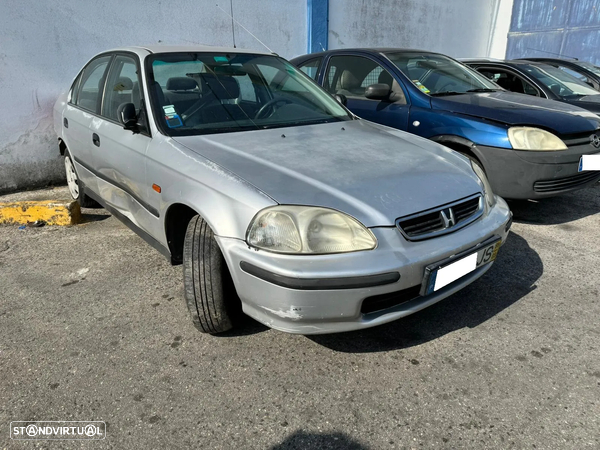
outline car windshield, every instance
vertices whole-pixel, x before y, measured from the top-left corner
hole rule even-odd
[[[525,65],[523,70],[551,90],[555,94],[560,97],[567,99],[581,96],[594,95],[600,95],[600,93],[583,82],[562,70],[556,67],[548,65]]]
[[[578,61],[577,64],[578,65],[591,72],[595,74],[596,75],[600,76],[600,67],[594,65],[588,62],[580,61]]]
[[[412,82],[418,88],[424,93],[434,96],[439,96],[479,92],[489,92],[503,89],[475,71],[452,59],[443,55],[413,52],[391,52],[385,54]]]
[[[181,136],[231,132],[352,120],[351,116],[337,101],[291,64],[277,56],[234,53],[196,53],[195,52],[158,54],[150,56],[147,62],[148,84],[152,107],[159,127],[166,135]]]

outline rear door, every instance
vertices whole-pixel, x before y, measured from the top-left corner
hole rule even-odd
[[[140,66],[138,57],[131,53],[117,53],[113,60],[106,78],[106,87],[101,107],[101,117],[92,120],[90,128],[93,136],[95,164],[100,196],[106,204],[119,212],[145,231],[151,231],[159,212],[148,204],[148,187],[146,183],[146,150],[151,140],[143,103]],[[138,131],[125,130],[119,121],[118,114],[119,106],[126,103],[133,103],[138,113]]]
[[[347,100],[347,106],[350,110],[361,118],[406,131],[408,125],[409,105],[406,94],[401,83],[387,70],[374,60],[366,56],[346,55],[334,55],[329,59],[322,83],[324,88],[333,95],[344,95]],[[386,100],[367,99],[364,92],[371,84],[387,84],[391,90],[390,98]]]
[[[73,86],[69,100],[63,114],[63,122],[65,143],[74,161],[79,179],[91,190],[97,192],[97,183],[93,168],[94,164],[92,134],[90,130],[91,122],[100,113],[101,102],[107,71],[112,55],[102,55],[95,58],[84,67]]]

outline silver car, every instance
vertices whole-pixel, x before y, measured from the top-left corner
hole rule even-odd
[[[68,92],[61,95],[54,108],[54,122],[72,196],[84,207],[99,203],[177,265],[183,263],[185,298],[194,323],[201,332],[218,333],[231,329],[243,312],[271,328],[293,333],[310,334],[339,332],[371,327],[406,316],[439,301],[479,278],[490,268],[510,228],[511,214],[505,201],[493,194],[481,167],[448,148],[416,136],[358,119],[299,70],[277,55],[222,47],[158,47],[116,49],[95,56],[79,73]]]

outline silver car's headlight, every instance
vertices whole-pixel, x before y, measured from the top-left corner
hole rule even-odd
[[[349,252],[374,249],[378,243],[373,233],[351,216],[331,209],[318,207],[302,206],[279,205],[262,209],[254,218],[247,232],[246,241],[250,246],[278,253],[307,254],[323,254]]]
[[[490,208],[494,206],[496,202],[496,198],[492,190],[486,175],[482,167],[478,163],[471,159],[471,165],[474,171],[483,184],[484,192],[485,199],[487,204]]]
[[[542,129],[531,127],[511,127],[508,131],[508,137],[513,149],[518,150],[541,151],[550,151],[565,150],[568,148],[563,141],[555,135]]]

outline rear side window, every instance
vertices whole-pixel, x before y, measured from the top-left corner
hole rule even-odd
[[[112,56],[106,55],[97,58],[91,61],[85,68],[82,73],[77,94],[74,99],[74,104],[84,109],[97,114],[100,110],[102,94],[107,68]]]
[[[299,66],[299,69],[315,81],[318,75],[318,71],[322,58],[317,58],[308,61]]]

